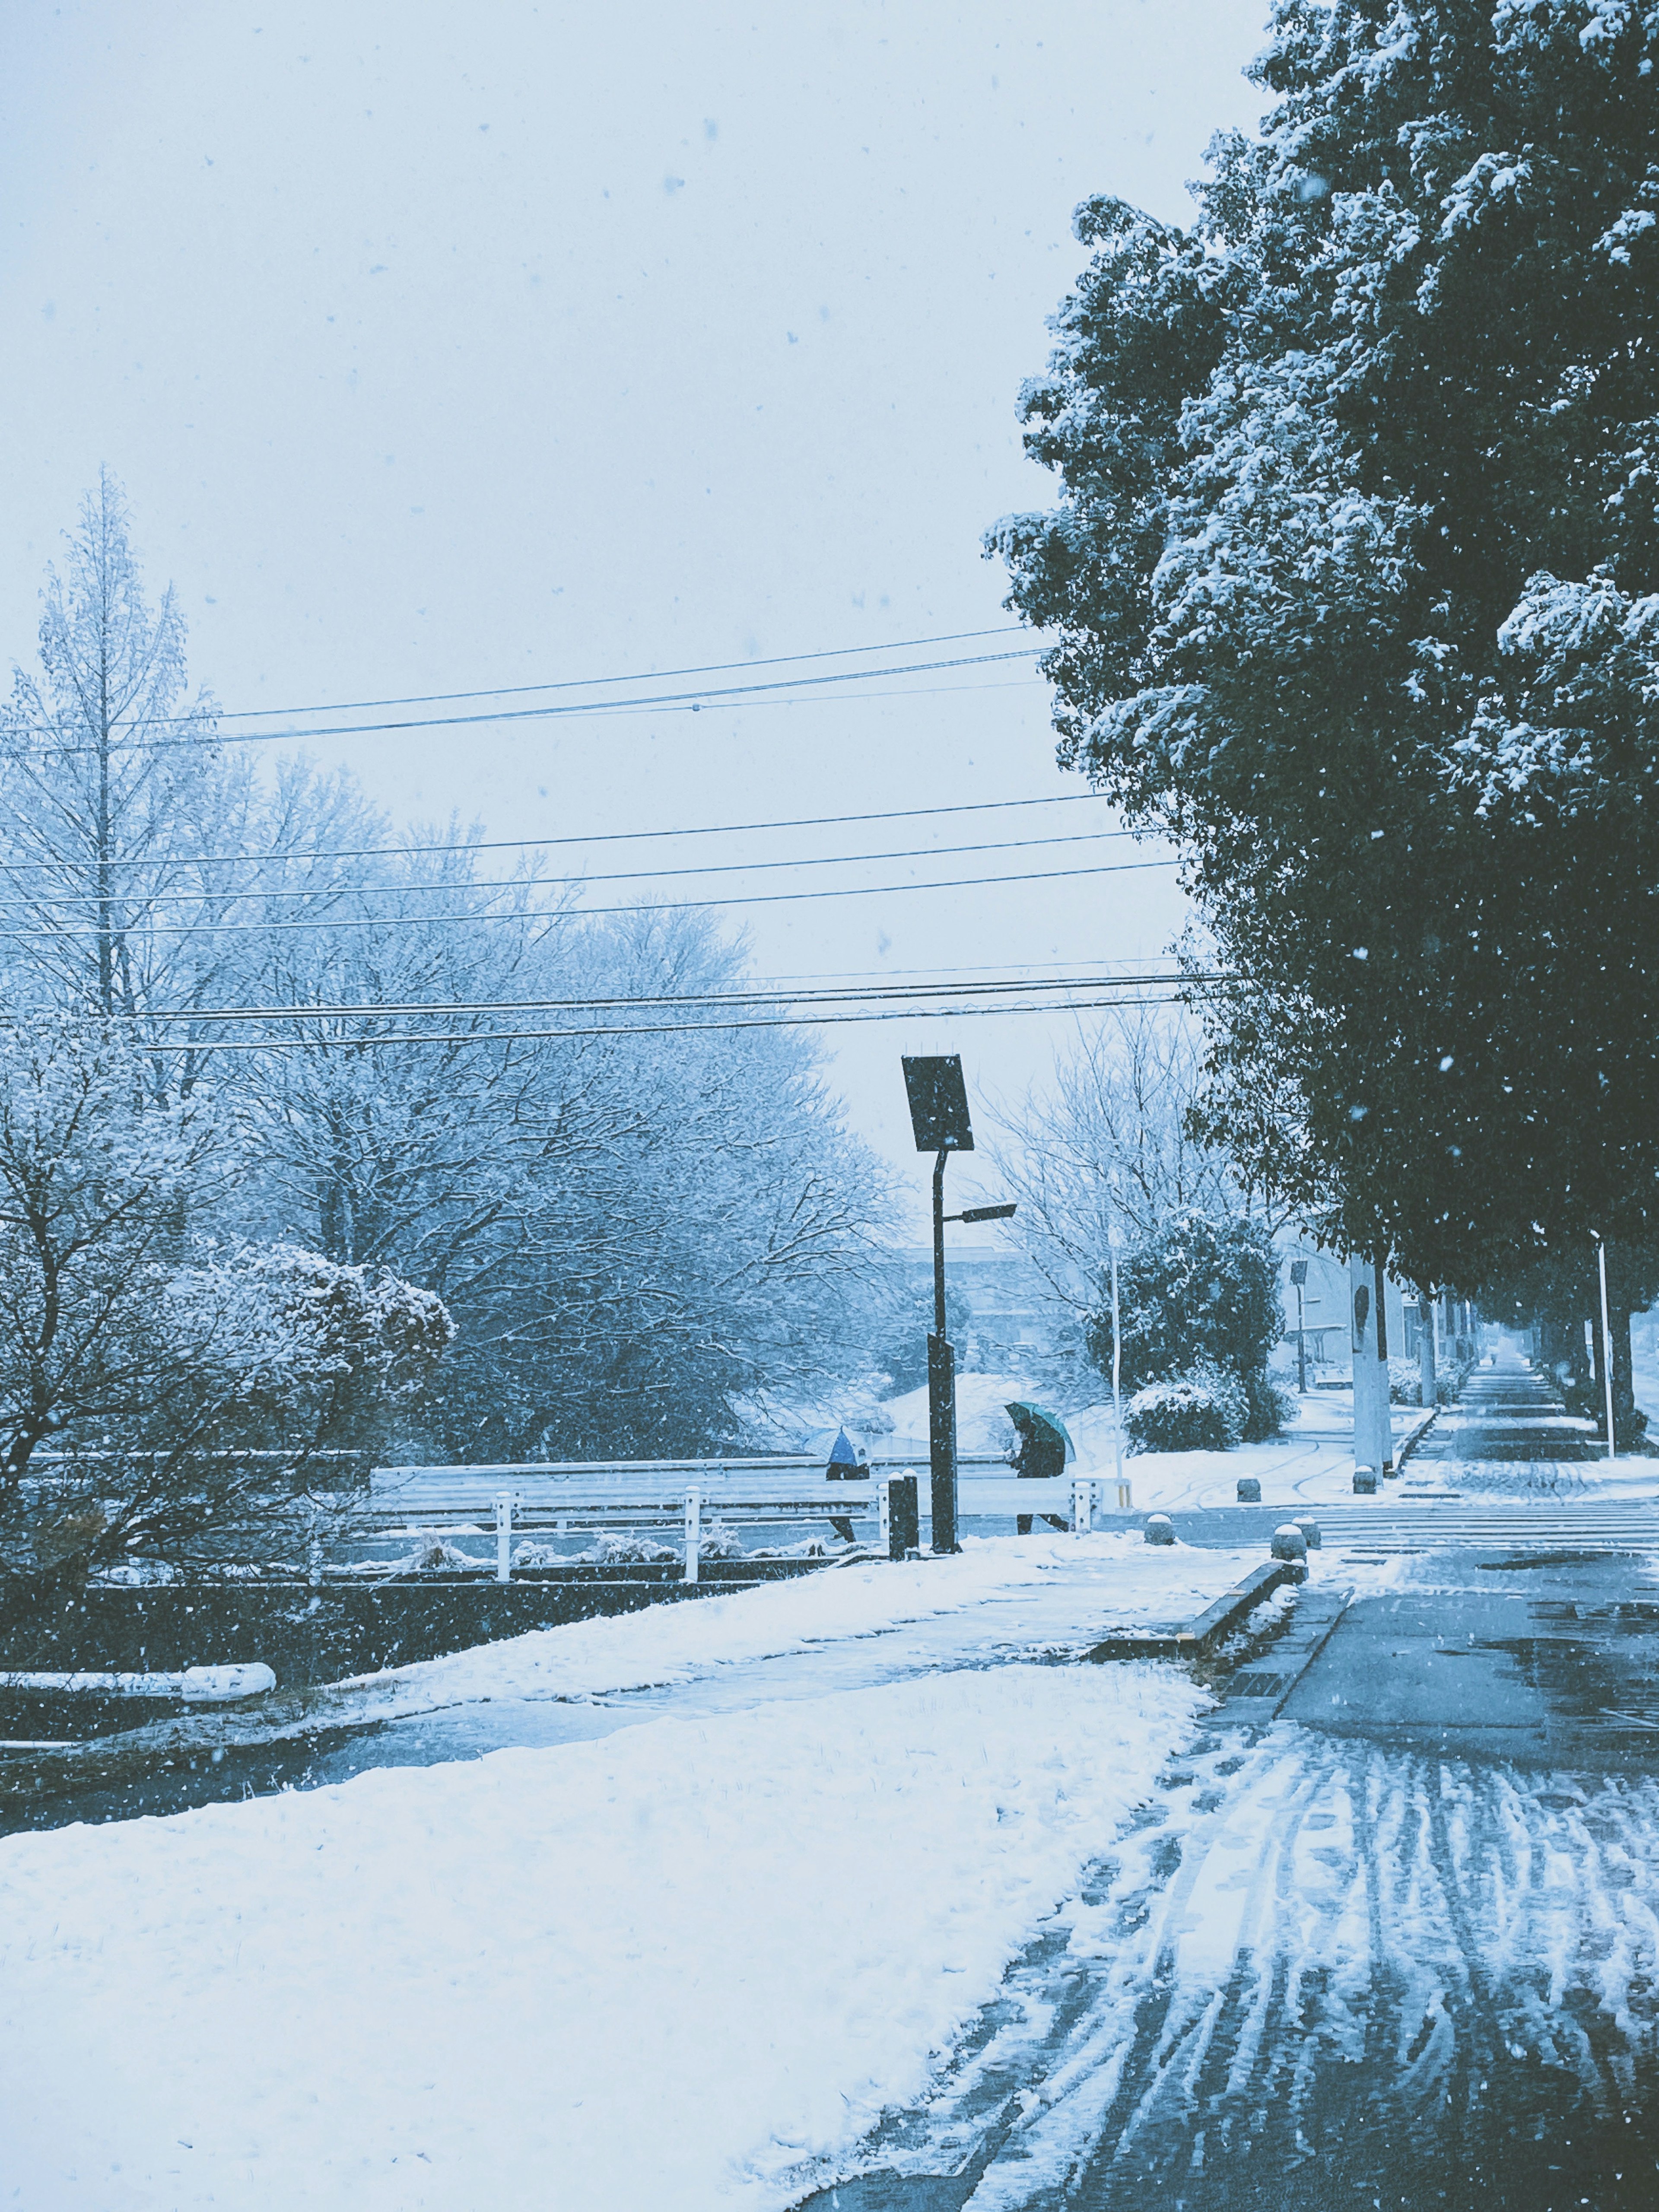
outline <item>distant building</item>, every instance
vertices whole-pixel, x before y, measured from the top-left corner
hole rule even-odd
[[[1000,1364],[1017,1370],[1024,1360],[1050,1356],[1065,1332],[1063,1313],[1044,1279],[1023,1253],[995,1247],[970,1245],[947,1250],[947,1298],[952,1311],[952,1327],[971,1336],[979,1361],[990,1368]],[[906,1271],[913,1279],[919,1311],[932,1312],[933,1257],[931,1249],[906,1256]]]
[[[1295,1369],[1298,1316],[1297,1292],[1290,1278],[1292,1261],[1305,1261],[1307,1269],[1301,1304],[1310,1381],[1316,1369],[1325,1380],[1348,1379],[1352,1370],[1348,1261],[1288,1232],[1279,1240],[1279,1288],[1284,1332],[1272,1364],[1280,1376]],[[1419,1346],[1419,1317],[1417,1291],[1389,1278],[1386,1281],[1387,1342],[1390,1356],[1415,1359]]]

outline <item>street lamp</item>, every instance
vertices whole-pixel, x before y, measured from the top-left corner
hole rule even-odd
[[[926,1057],[903,1055],[902,1066],[916,1150],[937,1153],[933,1178],[934,1328],[928,1339],[929,1428],[933,1550],[937,1553],[958,1551],[954,1352],[947,1339],[944,1228],[947,1218],[969,1223],[1008,1218],[1017,1210],[1012,1203],[972,1208],[949,1218],[944,1212],[944,1176],[950,1153],[974,1149],[964,1080],[959,1055]]]
[[[1308,1262],[1304,1258],[1291,1261],[1290,1267],[1290,1281],[1296,1290],[1297,1303],[1298,1393],[1305,1396],[1307,1393],[1305,1361],[1304,1288],[1308,1270]]]

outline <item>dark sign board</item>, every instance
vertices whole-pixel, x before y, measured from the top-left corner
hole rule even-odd
[[[919,1152],[966,1151],[974,1147],[960,1056],[915,1057],[906,1055],[902,1060],[916,1148]]]

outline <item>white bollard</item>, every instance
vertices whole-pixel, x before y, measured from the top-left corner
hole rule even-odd
[[[700,1525],[701,1516],[701,1491],[695,1486],[688,1488],[685,1496],[684,1582],[695,1584],[699,1579]]]
[[[1073,1484],[1073,1533],[1079,1536],[1091,1531],[1094,1486],[1092,1480],[1086,1477],[1074,1477]]]
[[[495,1502],[496,1565],[495,1572],[497,1582],[505,1583],[510,1580],[513,1513],[514,1500],[512,1492],[497,1493]]]
[[[879,1549],[884,1558],[890,1553],[891,1513],[890,1505],[890,1486],[889,1478],[883,1478],[877,1483],[877,1498]]]

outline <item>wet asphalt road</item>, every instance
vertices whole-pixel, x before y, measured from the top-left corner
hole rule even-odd
[[[1350,1605],[1316,1577],[1285,1633],[1241,1668],[1198,1747],[1164,1774],[1165,1789],[1015,1966],[927,2106],[887,2118],[853,2178],[810,2199],[817,2212],[1014,2212],[1027,2207],[1203,2212],[1327,2212],[1335,2207],[1498,2212],[1659,2206],[1659,1586],[1651,1557],[1587,1544],[1540,1553],[1511,1545],[1430,1548],[1398,1559]],[[1574,1437],[1540,1385],[1514,1364],[1477,1378],[1444,1465],[1483,1444],[1492,1464],[1537,1469],[1539,1498],[1555,1498],[1556,1441]]]

